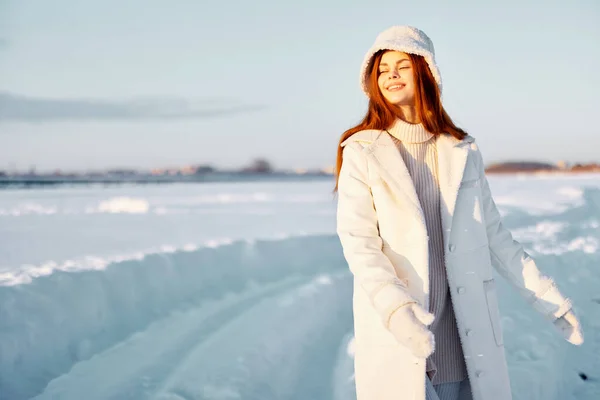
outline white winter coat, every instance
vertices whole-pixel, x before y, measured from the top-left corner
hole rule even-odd
[[[343,161],[338,183],[337,231],[342,244],[344,255],[354,276],[355,380],[358,400],[425,400],[425,360],[414,357],[408,349],[399,344],[385,326],[390,314],[404,303],[415,300],[425,308],[429,308],[428,255],[428,236],[423,213],[411,177],[393,140],[386,131],[369,130],[356,133],[343,143]],[[506,279],[540,312],[552,320],[570,306],[551,280],[540,273],[534,261],[503,226],[485,177],[483,161],[474,139],[470,135],[460,141],[444,133],[437,140],[442,225],[448,281],[474,400],[507,400],[512,398],[504,351],[493,268]]]

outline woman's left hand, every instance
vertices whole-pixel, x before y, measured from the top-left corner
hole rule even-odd
[[[572,310],[570,310],[563,316],[554,321],[554,324],[559,331],[565,338],[566,340],[575,345],[581,345],[584,341],[583,332],[582,332],[580,323],[576,316]]]

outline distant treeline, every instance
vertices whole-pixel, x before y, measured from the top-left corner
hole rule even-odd
[[[565,173],[574,172],[600,172],[600,164],[593,163],[587,164],[575,164],[571,166],[553,164],[540,162],[524,161],[513,161],[511,162],[507,162],[490,164],[486,169],[486,173],[528,173],[551,172],[567,172]]]

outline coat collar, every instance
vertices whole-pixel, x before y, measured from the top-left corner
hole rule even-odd
[[[435,136],[425,129],[424,125],[422,123],[416,124],[411,124],[399,118],[397,118],[393,125],[387,130],[388,133],[397,139],[404,143],[423,143],[431,139]]]
[[[409,212],[414,215],[425,225],[424,215],[411,177],[399,151],[392,137],[386,131],[381,131],[364,150],[366,155],[372,162],[380,176],[390,187],[401,203],[409,208]],[[442,224],[445,230],[451,227],[458,191],[464,172],[470,146],[474,139],[470,136],[460,141],[448,134],[441,134],[436,141],[438,157],[438,172],[441,198]]]

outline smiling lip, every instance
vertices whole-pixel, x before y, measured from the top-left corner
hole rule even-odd
[[[386,90],[391,91],[397,91],[403,89],[405,86],[405,84],[397,83],[399,84],[395,84],[389,85],[386,89]]]

